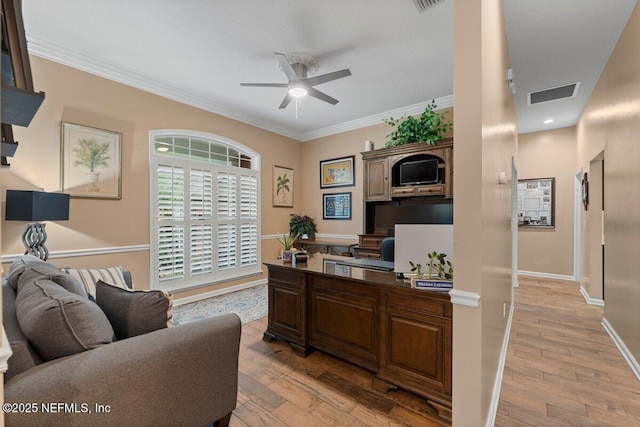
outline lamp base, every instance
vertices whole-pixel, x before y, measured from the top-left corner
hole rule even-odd
[[[47,238],[45,230],[45,224],[41,223],[32,223],[28,224],[22,236],[22,240],[26,250],[25,254],[31,254],[45,261],[48,259],[49,252],[45,245]]]

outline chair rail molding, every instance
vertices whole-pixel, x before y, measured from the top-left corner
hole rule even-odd
[[[99,248],[94,248],[70,250],[59,251],[51,252],[49,255],[49,259],[65,258],[87,256],[122,253],[130,252],[149,251],[150,249],[150,245],[147,244],[143,245],[137,245]],[[10,254],[8,255],[4,255],[0,258],[2,263],[10,263],[24,254]]]
[[[478,308],[480,304],[480,299],[481,297],[479,293],[453,289],[449,293],[451,299],[451,303],[475,308]]]

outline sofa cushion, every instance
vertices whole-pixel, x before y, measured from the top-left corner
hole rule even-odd
[[[100,280],[96,284],[96,301],[111,323],[118,340],[128,338],[171,326],[172,322],[173,306],[172,295],[166,291],[157,290],[143,291],[117,287]]]
[[[46,278],[37,279],[31,282],[20,279],[16,300],[16,314],[21,330],[36,350],[42,359],[46,361],[98,347],[113,342],[114,333],[108,319],[99,307],[87,298],[68,291],[54,282]]]
[[[128,287],[125,280],[122,267],[118,266],[119,267],[114,267],[99,269],[79,269],[63,268],[61,271],[68,274],[80,282],[91,298],[96,299],[96,284],[98,280],[102,280],[107,283],[123,288],[127,288]]]
[[[16,317],[15,306],[16,293],[4,279],[2,285],[2,316],[4,329],[12,354],[8,361],[8,368],[4,375],[5,382],[18,374],[42,363],[42,360],[21,330]]]
[[[7,281],[15,292],[18,288],[19,281],[31,282],[37,279],[45,277],[55,282],[69,291],[77,294],[86,298],[87,293],[80,282],[72,277],[63,273],[56,267],[32,255],[23,255],[15,259],[10,268],[10,272]]]

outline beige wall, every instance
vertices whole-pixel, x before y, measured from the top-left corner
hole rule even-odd
[[[42,189],[49,191],[60,191],[60,121],[66,121],[123,133],[122,156],[122,200],[93,200],[72,198],[69,222],[47,223],[48,247],[54,256],[57,251],[81,250],[149,245],[149,131],[155,129],[186,129],[207,132],[229,138],[261,153],[262,235],[271,235],[287,232],[289,215],[294,209],[271,207],[271,170],[274,164],[295,168],[300,162],[301,142],[245,124],[37,57],[31,56],[35,88],[46,93],[46,99],[28,128],[14,127],[15,137],[21,144],[10,168],[1,170],[3,202],[6,189]],[[149,289],[149,254],[147,250],[104,256],[74,257],[50,260],[58,266],[96,266],[121,265],[132,270],[137,288]],[[23,250],[20,237],[25,224],[21,222],[2,220],[2,255],[22,254]],[[275,258],[277,245],[273,240],[263,241],[263,259]],[[295,188],[294,193],[294,207],[299,207],[302,202],[302,192]],[[211,290],[203,287],[199,292]],[[177,296],[189,295],[194,291]]]
[[[503,314],[504,305],[511,305],[511,185],[498,185],[499,172],[505,172],[510,176],[512,157],[516,155],[516,117],[512,98],[507,86],[506,77],[509,62],[501,0],[455,0],[454,5],[454,90],[456,117],[454,124],[455,199],[454,208],[454,247],[456,275],[454,289],[480,294],[480,308],[454,305],[453,340],[453,426],[480,426],[486,422],[493,391],[507,319]]]
[[[517,160],[519,179],[555,177],[555,229],[524,228],[519,228],[518,257],[518,270],[531,272],[553,274],[573,277],[574,201],[574,192],[575,174],[577,170],[576,135],[576,127],[570,127],[561,129],[518,135],[518,156]]]
[[[640,275],[640,263],[637,256],[640,251],[640,185],[640,146],[637,139],[640,134],[640,42],[640,6],[636,6],[580,118],[578,126],[578,149],[580,165],[588,172],[590,161],[604,149],[605,221],[605,264],[604,268],[605,316],[636,359],[640,361],[640,287],[637,282]]]

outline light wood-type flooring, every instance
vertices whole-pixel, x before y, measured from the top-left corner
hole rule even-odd
[[[496,426],[620,426],[640,426],[640,383],[601,324],[604,308],[587,304],[579,291],[579,285],[573,282],[520,276],[519,286],[515,291],[515,306],[497,416]]]
[[[308,427],[323,426],[447,426],[446,422],[437,418],[434,411],[419,396],[400,390],[392,390],[385,394],[373,389],[373,375],[365,370],[316,350],[306,358],[295,355],[289,345],[280,341],[264,342],[262,337],[267,325],[267,319],[263,318],[243,325],[239,359],[239,379],[238,402],[231,419],[230,426],[270,427],[277,426]]]
[[[586,304],[575,282],[521,277],[515,293],[515,307],[497,417],[496,426],[640,426],[640,384],[601,324],[603,308]],[[392,426],[446,426],[447,422],[438,419],[422,398],[399,389],[383,394],[372,388],[372,374],[317,350],[305,359],[293,354],[290,346],[282,342],[262,342],[262,335],[266,328],[266,317],[244,325],[241,342],[238,405],[231,419],[231,426]]]

